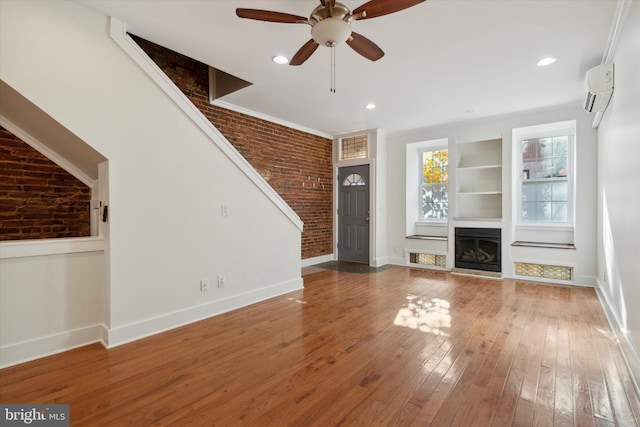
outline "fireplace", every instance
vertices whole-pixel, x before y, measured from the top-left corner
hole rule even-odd
[[[501,229],[495,228],[465,228],[455,227],[455,267],[459,268],[479,270],[495,272],[501,272]]]

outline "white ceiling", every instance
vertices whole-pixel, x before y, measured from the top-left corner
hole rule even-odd
[[[380,128],[392,133],[444,123],[466,120],[574,102],[584,98],[584,72],[600,63],[605,50],[617,0],[429,0],[412,8],[379,18],[353,22],[352,29],[377,43],[387,54],[377,62],[367,61],[345,44],[336,47],[336,93],[330,93],[330,49],[321,46],[302,66],[277,65],[270,60],[275,55],[292,56],[310,37],[309,25],[271,23],[237,18],[234,11],[238,7],[271,10],[306,16],[319,4],[317,0],[76,0],[92,9],[125,22],[130,32],[248,81],[254,85],[221,98],[228,104],[331,135],[336,135],[365,129]],[[557,63],[547,67],[536,67],[536,61],[547,56],[557,57]],[[366,0],[344,0],[343,4],[353,10]],[[363,108],[369,101],[378,105],[377,109],[370,111]]]

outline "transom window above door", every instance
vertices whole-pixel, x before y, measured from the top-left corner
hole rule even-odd
[[[340,160],[357,159],[367,158],[368,154],[368,137],[366,134],[343,138],[340,139]]]

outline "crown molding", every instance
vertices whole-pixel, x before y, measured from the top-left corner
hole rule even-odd
[[[209,104],[223,108],[243,114],[283,126],[303,132],[332,140],[334,139],[334,135],[329,134],[293,123],[251,110],[218,100],[215,100]]]

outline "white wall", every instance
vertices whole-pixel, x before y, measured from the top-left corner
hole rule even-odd
[[[4,1],[0,2],[0,76],[5,82],[107,158],[109,213],[107,268],[109,345],[114,345],[301,287],[300,268],[300,224],[293,220],[255,183],[262,179],[242,169],[228,157],[233,149],[221,150],[217,144],[231,147],[218,134],[195,122],[109,37],[109,19],[72,2],[48,1]],[[210,292],[200,293],[200,278],[208,278],[212,285]],[[219,273],[227,276],[226,288],[217,289],[216,284]],[[221,204],[228,204],[229,216],[221,216]]]
[[[101,293],[105,286],[105,266],[102,238],[78,238],[74,239],[55,239],[7,242],[0,242],[0,367],[6,366],[91,342],[99,341],[105,331],[103,320],[103,301]]]
[[[640,173],[640,2],[634,1],[623,24],[614,58],[614,94],[598,130],[598,278],[600,289],[614,317],[622,337],[621,341],[636,378],[640,380],[640,296]]]
[[[388,135],[388,169],[393,172],[388,174],[388,216],[388,259],[390,263],[405,264],[405,249],[434,253],[449,252],[448,267],[453,265],[452,256],[453,246],[452,242],[406,239],[405,205],[406,144],[448,138],[451,159],[456,157],[456,142],[465,142],[503,138],[503,144],[503,218],[501,223],[503,236],[503,273],[505,277],[513,277],[513,260],[573,266],[575,275],[574,283],[595,286],[596,266],[596,132],[591,127],[591,118],[576,104],[457,123],[448,124]],[[512,130],[515,128],[567,120],[577,120],[577,165],[576,169],[577,191],[575,250],[511,247],[512,209],[511,186]],[[455,196],[452,190],[455,186],[450,182],[449,209],[455,211]],[[452,239],[452,221],[450,220],[449,240]],[[463,223],[458,226],[483,226]],[[495,227],[496,223],[487,223],[486,227]],[[450,177],[455,178],[455,171],[450,171]]]
[[[386,157],[387,153],[386,134],[382,131],[378,130],[374,133],[370,133],[370,147],[372,159],[372,175],[370,179],[373,184],[370,217],[372,222],[371,227],[372,231],[371,235],[372,239],[371,246],[372,253],[371,260],[371,265],[377,267],[386,264],[387,258],[387,208],[388,204],[387,199],[387,176],[388,174]]]

